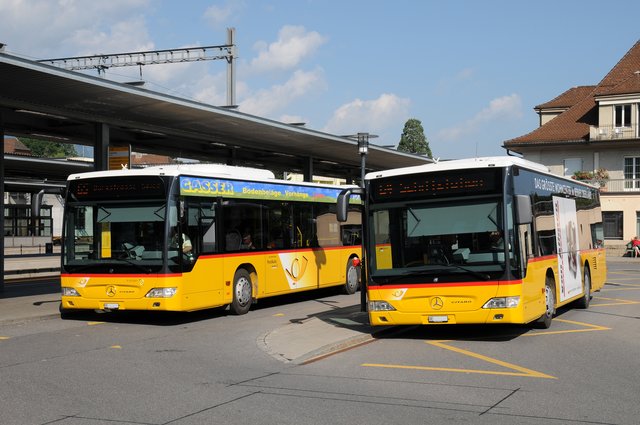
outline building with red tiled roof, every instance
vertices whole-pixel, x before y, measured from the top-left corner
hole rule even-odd
[[[27,155],[31,155],[31,150],[23,143],[17,138],[12,136],[4,136],[4,153],[6,154]]]
[[[540,126],[529,133],[504,142],[505,149],[522,154],[525,158],[548,166],[552,172],[560,175],[571,176],[578,172],[607,174],[609,178],[603,184],[601,194],[605,241],[607,245],[624,251],[623,247],[634,236],[640,234],[640,41],[638,41],[620,60],[597,85],[574,87],[550,101],[533,108],[540,116]]]
[[[548,102],[535,106],[534,109],[539,115],[540,119],[540,126],[545,124],[560,114],[564,112],[589,95],[594,90],[596,86],[578,86],[570,89]]]

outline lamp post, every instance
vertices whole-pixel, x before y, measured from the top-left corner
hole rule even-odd
[[[370,137],[369,133],[359,132],[358,134],[357,132],[358,151],[360,155],[361,159],[361,187],[364,188],[365,186],[366,155],[368,154],[369,138]]]
[[[366,156],[368,153],[369,139],[379,137],[366,132],[359,132],[355,137],[357,141],[358,149],[361,159],[361,180],[360,185],[362,189],[361,199],[366,204],[365,185],[366,163]],[[367,244],[367,234],[366,221],[363,219],[362,226],[362,260],[360,264],[361,298],[361,312],[367,312],[367,291],[366,270],[365,261],[367,261],[365,251]],[[349,137],[354,138],[354,136]]]

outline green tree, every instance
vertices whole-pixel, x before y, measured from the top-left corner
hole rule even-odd
[[[398,151],[406,152],[416,154],[426,155],[429,157],[433,157],[427,140],[424,134],[424,130],[420,120],[412,118],[407,120],[404,127],[398,147]]]
[[[53,142],[43,140],[27,138],[19,138],[20,141],[31,150],[32,155],[39,157],[50,158],[64,158],[73,156],[77,156],[77,154],[74,145],[65,143]]]

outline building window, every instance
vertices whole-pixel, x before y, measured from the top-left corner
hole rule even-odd
[[[563,160],[564,176],[573,176],[575,172],[582,171],[583,163],[582,158],[568,158]]]
[[[625,190],[635,190],[640,189],[640,157],[624,157],[624,180],[625,178],[624,186]]]
[[[31,220],[31,207],[28,205],[5,205],[4,214],[4,228],[5,236],[52,236],[52,228],[51,205],[41,205],[41,215],[37,223]]]
[[[626,104],[624,105],[616,105],[614,110],[615,112],[614,120],[615,124],[615,127],[631,127],[631,104]]]
[[[612,239],[623,240],[623,211],[609,211],[607,212],[602,212],[603,218],[604,235],[605,239]]]

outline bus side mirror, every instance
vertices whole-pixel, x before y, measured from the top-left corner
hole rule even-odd
[[[527,224],[532,223],[533,219],[531,204],[531,198],[527,195],[515,195],[516,207],[516,224]]]
[[[338,196],[337,201],[337,207],[336,214],[338,222],[345,222],[347,221],[349,202],[350,197],[352,194],[356,194],[360,195],[363,200],[364,198],[364,189],[360,188],[349,188],[341,191]]]

